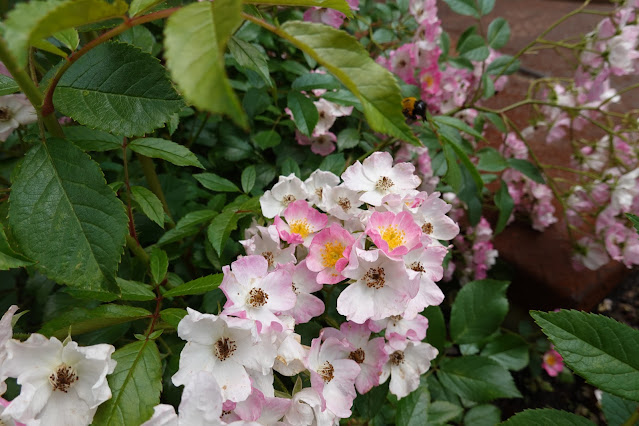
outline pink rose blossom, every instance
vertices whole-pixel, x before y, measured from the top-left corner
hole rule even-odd
[[[306,247],[309,246],[315,234],[326,226],[328,219],[326,215],[311,207],[306,201],[300,200],[292,203],[284,210],[283,215],[286,223],[278,216],[275,217],[274,222],[281,239],[291,244],[302,244]]]

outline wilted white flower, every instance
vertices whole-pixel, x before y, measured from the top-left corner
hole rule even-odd
[[[37,121],[36,111],[24,95],[18,95],[12,95],[0,96],[0,141],[5,141],[12,131],[22,125],[30,124]]]

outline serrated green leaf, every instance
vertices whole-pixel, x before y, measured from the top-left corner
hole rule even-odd
[[[170,162],[178,166],[192,166],[204,169],[204,168],[195,155],[187,148],[174,142],[168,140],[157,138],[145,138],[134,140],[128,144],[128,148],[138,153],[148,157],[162,159]]]
[[[565,364],[588,382],[602,390],[617,396],[639,402],[639,358],[635,355],[639,353],[639,331],[605,316],[570,310],[562,310],[558,312],[549,312],[531,311],[531,315],[553,343],[556,349],[562,356]]]
[[[162,282],[166,276],[168,269],[169,262],[168,257],[165,251],[155,246],[154,246],[151,252],[150,261],[150,269],[153,280],[157,285]]]
[[[264,130],[266,131],[261,131],[256,134],[253,138],[256,144],[263,150],[277,146],[281,143],[282,138],[279,134],[273,130]]]
[[[480,36],[476,34],[471,34],[465,40],[457,46],[457,50],[461,57],[474,61],[481,62],[488,58],[490,51],[484,39]]]
[[[38,332],[48,337],[65,338],[71,326],[71,335],[77,335],[114,325],[132,321],[151,316],[151,312],[141,308],[112,304],[104,304],[92,309],[81,308],[77,307],[61,314],[54,319],[45,323]]]
[[[418,388],[407,396],[398,401],[396,412],[396,426],[422,426],[428,424],[428,412],[430,404],[430,395],[427,386],[419,386]]]
[[[249,4],[265,4],[279,6],[293,7],[297,6],[306,7],[315,7],[335,9],[345,14],[348,17],[352,19],[353,15],[349,5],[345,0],[244,0],[244,3]]]
[[[467,283],[458,293],[451,310],[450,329],[452,340],[456,343],[478,343],[495,332],[503,320],[508,310],[508,301],[506,297],[506,292],[509,282],[487,279]]]
[[[140,49],[146,53],[151,54],[156,41],[154,36],[147,28],[142,25],[137,25],[117,36],[116,40],[132,45]]]
[[[62,76],[54,93],[53,102],[58,111],[89,127],[125,136],[143,135],[163,126],[171,119],[172,114],[179,111],[183,106],[183,102],[167,78],[165,70],[156,58],[126,43],[106,42],[95,47],[75,62]]]
[[[45,51],[59,56],[65,58],[67,57],[67,53],[60,49],[50,42],[46,40],[36,40],[30,44],[34,47],[39,50]]]
[[[337,146],[339,151],[346,149],[352,148],[358,145],[360,141],[360,135],[359,131],[355,128],[350,127],[340,131],[337,137]]]
[[[90,300],[104,302],[111,302],[119,298],[120,294],[101,290],[90,290],[80,289],[76,287],[64,287],[61,291],[70,295],[74,298],[84,300]]]
[[[499,398],[507,398],[522,397],[515,386],[513,378],[507,370],[491,359],[475,355],[469,355],[457,358],[444,358],[441,363],[437,375],[443,386],[465,399],[478,402],[487,402]]]
[[[164,212],[162,203],[156,195],[147,188],[139,186],[131,186],[131,193],[133,200],[137,203],[144,214],[161,227],[164,227]]]
[[[374,61],[360,43],[356,39],[344,32],[325,25],[308,22],[288,21],[281,28],[280,35],[310,56],[340,80],[361,102],[366,119],[373,130],[390,135],[417,145],[421,145],[406,122],[401,110],[401,93],[396,81],[390,72]]]
[[[505,181],[501,180],[500,186],[499,190],[495,194],[494,200],[499,212],[499,214],[496,226],[494,231],[494,235],[501,233],[505,227],[511,215],[514,208],[514,202],[508,190],[508,187]]]
[[[27,256],[37,262],[36,268],[55,281],[87,289],[116,291],[115,278],[127,231],[127,218],[124,207],[107,184],[99,166],[84,153],[68,141],[60,139],[49,139],[47,144],[39,144],[28,152],[13,182],[9,208],[9,225],[21,251]]]
[[[240,192],[240,189],[232,182],[213,173],[203,173],[197,174],[192,176],[197,180],[206,188],[212,191],[221,192]]]
[[[146,11],[159,4],[166,0],[132,0],[130,5],[129,12],[129,16],[132,17],[139,15]]]
[[[216,217],[215,221],[210,224],[207,230],[207,234],[209,241],[219,256],[221,256],[222,251],[232,231],[236,229],[239,218],[233,209],[223,212]]]
[[[479,161],[477,167],[480,170],[492,172],[498,172],[504,170],[508,165],[508,164],[502,155],[498,151],[493,148],[489,147],[481,148],[477,153],[478,158],[479,156]]]
[[[256,180],[256,171],[255,166],[251,165],[244,169],[241,176],[241,181],[242,189],[245,193],[249,193],[253,188],[255,184]]]
[[[289,176],[292,172],[296,177],[301,178],[301,172],[299,166],[295,160],[290,157],[286,157],[282,162],[281,167],[281,176]]]
[[[78,47],[79,43],[79,36],[77,30],[74,28],[70,28],[63,30],[52,35],[68,48],[73,51]]]
[[[9,243],[2,224],[0,222],[0,270],[8,270],[13,268],[17,268],[27,266],[34,263],[24,256],[14,251],[11,247]]]
[[[287,97],[287,105],[293,115],[293,119],[299,131],[305,135],[310,136],[318,122],[319,118],[319,114],[317,109],[313,102],[306,96],[296,91],[290,91]]]
[[[27,52],[30,45],[66,29],[121,16],[127,11],[128,5],[124,0],[116,0],[111,3],[99,0],[49,0],[45,1],[20,2],[9,13],[4,25],[4,37],[21,67],[25,67],[27,63]]]
[[[506,45],[510,37],[511,31],[508,23],[503,17],[498,17],[489,24],[488,31],[488,42],[490,46],[494,49],[499,49]]]
[[[441,424],[445,424],[459,416],[463,411],[462,407],[447,401],[435,401],[430,404],[428,411],[428,424],[436,425]]]
[[[228,46],[231,53],[239,65],[247,69],[255,71],[264,81],[268,86],[272,87],[273,83],[271,80],[267,62],[268,58],[261,50],[257,49],[254,45],[232,35],[228,42]]]
[[[522,369],[528,365],[529,357],[528,345],[526,341],[518,335],[510,334],[504,334],[488,342],[482,350],[481,355],[488,357],[496,361],[507,369],[517,371]]]
[[[464,425],[481,426],[494,426],[501,422],[501,412],[499,408],[494,405],[488,404],[483,404],[472,407],[464,416]]]
[[[292,89],[300,91],[306,91],[316,89],[336,90],[342,87],[338,80],[332,74],[325,74],[314,72],[310,72],[295,79],[291,85]]]
[[[541,184],[546,183],[543,176],[537,167],[536,167],[531,163],[529,161],[520,159],[511,158],[507,160],[508,165],[514,169],[522,173],[529,178],[536,182]]]
[[[605,417],[607,426],[622,426],[631,416],[635,412],[639,406],[639,403],[635,401],[630,401],[605,392],[603,392],[601,399],[601,407]]]
[[[500,426],[529,426],[550,425],[573,426],[595,426],[595,424],[588,419],[565,411],[553,409],[528,409],[514,415],[504,422],[500,423]]]
[[[183,309],[171,308],[160,311],[160,315],[161,319],[176,329],[179,323],[183,318],[183,317],[187,315],[187,311]]]
[[[159,352],[154,341],[150,340],[132,342],[116,351],[111,358],[118,363],[113,373],[107,377],[112,394],[112,398],[100,405],[93,419],[93,424],[103,426],[114,426],[128,424],[142,424],[153,415],[153,407],[160,403],[160,393],[162,389],[162,365]]]
[[[155,293],[149,288],[150,286],[146,284],[140,282],[122,279],[123,278],[116,278],[116,281],[121,291],[120,299],[126,301],[143,301],[154,300],[156,297]]]
[[[239,127],[247,128],[248,120],[245,114],[225,72],[224,59],[224,51],[228,40],[241,23],[242,0],[217,0],[213,2],[203,2],[190,4],[183,7],[168,18],[165,28],[165,55],[168,69],[186,99],[199,109],[213,113],[227,114]]]
[[[513,59],[513,57],[509,55],[502,55],[491,62],[486,68],[485,73],[491,75],[507,75],[515,73],[519,69],[520,65],[519,59]]]
[[[0,74],[0,96],[2,96],[18,92],[20,89],[17,83],[10,77]]]
[[[217,289],[221,283],[223,278],[223,274],[215,274],[203,277],[185,283],[168,291],[164,295],[164,297],[170,297],[202,294]]]
[[[457,118],[448,116],[434,116],[432,119],[439,127],[444,126],[448,126],[473,136],[478,139],[485,140],[481,133],[477,131],[461,120]]]
[[[84,151],[107,151],[111,150],[122,149],[123,140],[111,134],[100,130],[92,129],[82,126],[65,126],[63,130],[67,139]]]
[[[471,16],[479,18],[479,11],[476,4],[474,0],[444,0],[454,12],[462,15]]]

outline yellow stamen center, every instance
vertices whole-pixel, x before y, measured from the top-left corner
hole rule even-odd
[[[384,241],[388,244],[390,250],[393,250],[397,247],[404,245],[405,241],[405,232],[402,230],[398,230],[397,226],[391,225],[385,228],[381,227],[378,228],[380,235]]]
[[[300,235],[304,239],[311,233],[313,232],[310,225],[306,219],[300,219],[302,220],[297,220],[290,223],[290,228],[292,233]]]
[[[322,265],[327,268],[333,268],[339,259],[343,258],[342,254],[344,251],[345,247],[342,243],[338,242],[332,242],[328,241],[330,242],[325,243],[324,247],[321,249]]]

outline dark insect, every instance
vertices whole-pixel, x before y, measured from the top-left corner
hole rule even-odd
[[[405,117],[410,119],[415,120],[419,117],[425,120],[426,114],[426,104],[424,101],[416,99],[415,97],[407,97],[402,100],[402,111]]]

